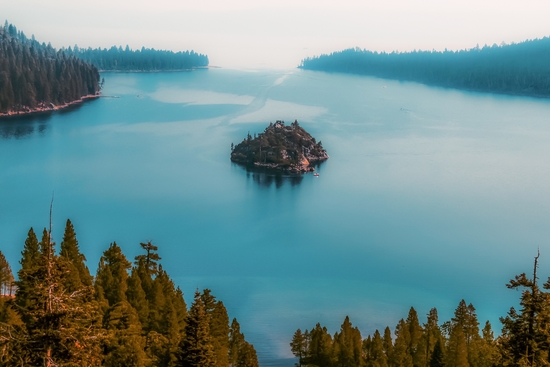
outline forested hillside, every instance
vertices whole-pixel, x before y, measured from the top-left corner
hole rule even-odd
[[[40,242],[32,228],[28,232],[15,282],[10,266],[0,252],[0,365],[5,366],[130,366],[134,367],[157,366],[169,367],[174,366],[259,367],[254,347],[245,340],[236,318],[230,323],[225,306],[207,288],[201,293],[196,291],[190,308],[188,309],[182,293],[162,267],[157,247],[150,242],[141,243],[142,252],[131,263],[116,243],[112,243],[100,259],[95,278],[89,273],[85,256],[81,253],[72,223],[68,219],[58,252],[49,231],[44,229]]]
[[[540,289],[537,279],[537,255],[535,262],[533,278],[528,278],[525,273],[518,275],[507,284],[509,289],[521,290],[520,309],[511,308],[507,316],[501,317],[502,333],[496,338],[491,325],[487,320],[481,328],[474,305],[460,301],[451,319],[441,323],[436,308],[431,309],[426,316],[426,321],[422,324],[416,310],[411,307],[406,318],[399,320],[393,333],[388,326],[382,331],[376,330],[373,334],[363,338],[358,328],[353,326],[349,318],[345,318],[340,330],[332,336],[327,329],[319,324],[309,330],[297,329],[290,344],[292,353],[297,357],[299,366],[348,367],[481,367],[527,366],[536,367],[548,366],[550,354],[550,292],[542,290],[550,288],[550,279]]]
[[[139,50],[133,50],[126,46],[125,48],[113,46],[109,49],[93,48],[79,48],[76,44],[73,48],[63,49],[68,54],[77,57],[96,66],[99,70],[106,71],[162,71],[185,70],[200,67],[208,66],[209,62],[208,57],[202,54],[198,54],[193,51],[177,52],[162,50],[149,49],[143,47]]]
[[[487,46],[458,51],[425,51],[381,53],[358,49],[349,49],[302,60],[300,68],[312,70],[361,74],[385,78],[420,82],[426,84],[487,92],[540,96],[550,96],[550,38],[546,37],[514,44]]]
[[[56,51],[50,44],[40,43],[33,38],[29,39],[14,26],[6,22],[4,26],[0,28],[0,114],[5,114],[53,109],[81,99],[86,96],[96,96],[99,92],[99,74],[96,67],[62,51]]]

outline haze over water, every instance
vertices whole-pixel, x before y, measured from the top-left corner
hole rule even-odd
[[[541,279],[550,275],[549,226],[550,199],[547,186],[550,176],[550,104],[547,100],[465,92],[372,78],[296,70],[248,72],[210,68],[187,73],[105,74],[105,95],[120,98],[102,98],[65,112],[7,120],[0,125],[0,218],[1,248],[15,271],[29,226],[39,231],[47,224],[50,199],[54,191],[54,238],[59,244],[67,217],[73,221],[81,248],[94,274],[100,255],[115,240],[130,260],[139,253],[139,243],[151,239],[159,248],[163,267],[182,289],[189,304],[195,289],[209,287],[239,321],[243,332],[257,349],[261,365],[293,365],[288,344],[296,328],[311,329],[318,321],[335,333],[347,314],[364,335],[395,324],[414,306],[421,316],[437,306],[441,322],[448,320],[462,298],[475,305],[481,323],[489,319],[498,333],[499,320],[520,295],[505,288],[505,282],[520,272],[530,272],[537,247],[541,247]],[[249,133],[262,132],[269,122],[282,119],[289,123],[295,119],[325,146],[331,158],[317,169],[321,176],[278,177],[248,172],[229,161],[230,143],[238,143]]]

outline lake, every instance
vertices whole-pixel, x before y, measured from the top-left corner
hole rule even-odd
[[[311,329],[318,322],[336,332],[347,314],[365,336],[388,325],[393,329],[413,305],[423,321],[430,308],[437,307],[441,322],[449,320],[461,298],[474,305],[481,323],[490,320],[497,334],[501,327],[497,319],[519,300],[520,293],[506,289],[505,285],[515,274],[532,271],[533,258],[540,247],[540,279],[550,276],[550,194],[550,100],[475,93],[374,78],[296,70],[238,70],[210,69],[179,73],[105,73],[104,97],[64,111],[0,121],[0,248],[16,271],[29,226],[40,232],[48,223],[50,201],[54,192],[53,236],[59,244],[67,217],[73,221],[82,252],[94,274],[102,252],[115,240],[130,260],[140,252],[139,243],[151,240],[158,246],[162,265],[184,292],[189,306],[195,289],[209,288],[226,305],[231,319],[236,316],[247,339],[255,345],[262,366],[293,366],[289,343],[296,328]],[[249,133],[261,133],[270,122],[296,120],[326,147],[330,159],[316,169],[320,176],[288,177],[249,172],[229,160],[231,142],[237,144]]]

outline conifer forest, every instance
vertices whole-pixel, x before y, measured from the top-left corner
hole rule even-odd
[[[24,245],[16,280],[4,256],[0,251],[0,283],[2,291],[0,298],[0,366],[230,366],[257,367],[258,363],[255,348],[246,341],[237,320],[233,319],[231,324],[224,304],[207,289],[196,291],[189,309],[181,291],[162,268],[157,247],[150,242],[141,243],[142,254],[135,257],[133,262],[126,258],[115,241],[102,254],[95,277],[90,274],[85,255],[81,253],[72,222],[67,220],[63,238],[58,250],[47,228],[43,230],[40,241],[31,227]]]
[[[0,29],[0,113],[17,112],[29,112],[42,109],[47,109],[79,100],[83,97],[97,95],[100,89],[99,80],[99,73],[96,67],[80,59],[53,48],[50,44],[40,43],[33,38],[29,39],[14,26],[7,23]]]
[[[474,306],[461,300],[454,312],[454,317],[447,321],[440,323],[437,308],[430,309],[426,317],[425,322],[421,322],[417,311],[411,307],[407,317],[399,320],[393,331],[388,327],[364,338],[358,328],[353,326],[348,316],[343,322],[340,331],[331,335],[327,329],[318,323],[309,330],[297,329],[293,336],[290,345],[292,352],[298,359],[297,366],[404,367],[462,367],[547,366],[550,362],[550,278],[539,288],[537,273],[538,255],[534,263],[534,271],[531,279],[524,273],[518,275],[506,285],[510,289],[521,290],[520,309],[511,307],[507,315],[499,318],[503,328],[497,338],[488,320],[481,326]]]
[[[76,45],[73,47],[69,47],[62,50],[67,54],[78,58],[92,64],[101,71],[169,71],[186,70],[198,67],[205,67],[209,65],[208,56],[191,51],[177,52],[166,50],[156,50],[143,47],[134,51],[127,46],[125,48],[113,46],[109,49],[103,48],[80,48]]]
[[[531,40],[518,43],[476,47],[468,50],[452,51],[424,51],[380,53],[355,48],[304,59],[299,67],[305,69],[332,72],[340,72],[367,75],[384,78],[418,82],[430,85],[478,91],[519,95],[550,96],[550,38],[546,37],[539,39]]]

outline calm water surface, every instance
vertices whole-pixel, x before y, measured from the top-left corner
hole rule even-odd
[[[347,314],[365,335],[388,325],[393,328],[413,305],[422,317],[433,307],[438,307],[441,322],[449,319],[461,298],[475,305],[481,322],[489,319],[498,333],[499,319],[520,295],[505,288],[505,283],[517,273],[530,270],[538,246],[541,250],[541,275],[550,276],[550,192],[550,100],[479,94],[371,78],[293,70],[252,72],[212,69],[187,73],[105,74],[105,95],[120,98],[103,98],[60,113],[7,120],[0,122],[0,247],[16,271],[29,226],[39,230],[48,224],[49,201],[54,190],[54,236],[59,244],[67,217],[74,222],[82,251],[94,273],[101,253],[115,240],[131,260],[139,251],[139,243],[150,239],[158,246],[163,266],[184,291],[189,304],[195,289],[208,287],[227,307],[231,318],[237,317],[247,338],[256,346],[262,365],[293,365],[288,344],[296,328],[309,329],[319,321],[335,333]],[[317,169],[321,176],[277,177],[249,172],[229,162],[230,144],[240,142],[247,134],[261,132],[270,121],[298,121],[327,148],[330,159]]]

